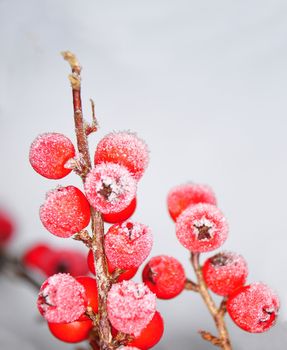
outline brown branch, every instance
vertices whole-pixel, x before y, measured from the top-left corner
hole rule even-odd
[[[95,262],[96,278],[98,289],[98,297],[99,305],[97,318],[93,320],[94,326],[98,328],[99,345],[101,350],[110,350],[114,349],[112,342],[113,338],[112,337],[110,324],[108,319],[107,308],[107,295],[111,285],[111,283],[107,268],[103,245],[104,227],[102,217],[100,212],[96,211],[91,206],[91,218],[92,236],[90,242],[94,257]],[[64,52],[63,54],[64,59],[68,61],[72,69],[72,73],[69,77],[72,87],[73,98],[74,116],[75,128],[77,140],[78,150],[82,156],[86,167],[81,175],[84,184],[86,176],[91,169],[91,163],[85,124],[82,111],[81,90],[81,67],[75,55],[70,52]]]
[[[33,287],[38,292],[41,286],[41,283],[40,283],[35,279],[31,273],[23,264],[19,259],[6,253],[0,250],[1,269],[5,274],[12,277],[16,277],[20,278]]]
[[[219,347],[224,350],[232,350],[231,344],[229,338],[228,332],[226,327],[224,319],[225,309],[225,300],[224,298],[219,308],[216,307],[215,303],[210,294],[203,278],[202,274],[202,270],[199,261],[199,253],[191,253],[191,262],[197,278],[198,288],[199,286],[199,292],[207,307],[214,320],[217,329],[219,334],[218,338],[213,336],[208,332],[201,331],[200,333],[204,339]]]
[[[72,73],[69,77],[71,83],[73,99],[74,119],[76,136],[77,140],[77,144],[78,150],[80,154],[85,162],[86,167],[85,171],[81,176],[84,182],[88,172],[91,170],[91,163],[88,144],[87,137],[85,130],[84,125],[85,124],[82,111],[81,88],[81,77],[80,75],[81,71],[81,67],[75,55],[68,51],[62,53],[64,59],[68,61],[72,69]]]
[[[81,241],[90,249],[92,246],[92,240],[88,232],[89,231],[84,230],[82,231],[81,231],[73,236],[73,239],[76,240]]]
[[[96,132],[98,129],[98,124],[95,113],[95,105],[93,100],[91,99],[90,98],[92,113],[92,123],[85,125],[85,131],[87,136],[94,132]]]
[[[185,290],[191,290],[189,291],[199,292],[199,286],[194,282],[189,279],[186,279],[185,284]]]
[[[224,297],[219,307],[218,312],[218,313],[222,315],[222,317],[224,317],[224,313],[225,314],[227,310],[226,309],[226,305],[227,299],[225,298]]]
[[[104,236],[104,226],[102,218],[100,213],[91,208],[92,218],[92,230],[93,234],[92,241],[92,249],[94,256],[96,274],[96,278],[98,287],[99,311],[99,340],[101,349],[105,350],[114,349],[111,345],[113,339],[111,333],[111,329],[108,318],[107,309],[107,294],[111,286],[111,282],[109,276],[105,257],[103,240]]]
[[[222,343],[222,341],[217,337],[206,331],[199,331],[200,334],[203,339],[213,344],[213,345],[221,347]]]

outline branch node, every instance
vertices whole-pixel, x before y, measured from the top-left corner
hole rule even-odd
[[[226,311],[226,306],[227,300],[225,296],[222,300],[222,301],[218,309],[218,315],[223,317],[227,310]]]
[[[116,268],[114,272],[112,273],[111,278],[114,282],[116,282],[119,276],[124,272],[126,271],[124,269]]]
[[[65,60],[69,63],[73,72],[78,72],[78,74],[80,73],[81,69],[81,67],[77,58],[75,54],[74,54],[70,51],[62,51],[61,54]]]
[[[73,236],[73,239],[78,241],[82,241],[89,249],[92,247],[92,239],[89,234],[87,230],[83,230]]]
[[[199,292],[199,285],[192,281],[193,280],[187,279],[186,278],[185,286],[185,290],[191,290],[189,291]]]
[[[92,113],[92,122],[90,123],[86,123],[85,121],[84,129],[85,127],[85,132],[87,136],[94,132],[96,132],[98,130],[99,126],[98,122],[96,118],[95,111],[95,105],[93,100],[91,99],[90,98]]]
[[[222,340],[217,337],[206,331],[200,330],[199,332],[202,338],[207,341],[214,345],[215,346],[221,347],[222,345]]]

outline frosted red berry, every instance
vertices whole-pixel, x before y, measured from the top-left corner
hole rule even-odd
[[[69,186],[67,187],[59,187],[52,191],[48,192],[46,200],[40,209],[40,218],[43,224],[48,231],[55,235],[63,238],[67,238],[79,232],[89,224],[90,218],[90,206],[85,196],[80,190],[73,186]]]
[[[195,184],[191,183],[180,185],[173,188],[169,191],[167,199],[167,204],[170,216],[175,221],[180,214],[188,207],[195,204],[202,203],[206,203],[216,205],[216,198],[214,193],[210,187],[206,185]]]
[[[117,268],[123,270],[124,270],[119,276],[117,279],[117,282],[120,282],[124,280],[128,280],[134,277],[138,270],[138,268],[121,269],[120,267],[114,266],[113,265],[113,264],[108,261],[107,260],[108,270],[111,275]],[[96,274],[94,262],[94,258],[92,250],[90,250],[87,257],[87,262],[90,272],[94,274],[95,275]]]
[[[68,162],[67,161],[75,156],[75,151],[74,147],[72,143],[67,137],[62,134],[58,133],[45,133],[38,136],[34,141],[31,146],[29,155],[29,159],[32,166],[36,172],[45,177],[51,179],[59,179],[64,177],[72,171],[64,165]]]
[[[129,341],[129,346],[134,346],[139,348],[142,350],[147,350],[151,348],[157,344],[159,342],[163,335],[164,329],[164,323],[163,319],[158,311],[156,311],[152,319],[148,325],[143,329],[139,335],[134,338],[130,343]]]
[[[127,132],[114,132],[107,135],[98,143],[94,159],[96,165],[103,162],[108,162],[120,164],[126,167],[136,180],[139,180],[142,176],[148,164],[149,158],[149,154],[147,146],[145,142],[139,138],[137,136],[135,133]]]
[[[12,220],[8,214],[2,210],[0,210],[0,247],[6,245],[10,240],[14,232],[14,224]]]
[[[108,317],[113,327],[119,331],[137,336],[141,333],[141,332],[148,324],[154,316],[156,309],[156,296],[149,289],[149,288],[142,283],[136,283],[130,280],[131,281],[124,281],[120,283],[113,284],[108,294],[107,303]]]
[[[104,214],[102,216],[103,220],[108,223],[119,223],[128,220],[133,214],[136,208],[137,202],[135,197],[131,202],[125,209],[120,212],[116,213]]]
[[[85,289],[81,283],[80,283],[74,278],[68,274],[63,274],[59,273],[48,278],[41,286],[38,298],[38,308],[42,316],[49,322],[56,323],[73,322],[83,315],[86,309],[87,303],[87,299]]]
[[[246,281],[248,273],[248,269],[247,264],[245,260],[241,255],[231,252],[223,251],[208,259],[206,261],[203,266],[202,270],[204,279],[207,286],[215,293],[219,295],[226,296],[233,292],[238,288],[243,286]]]
[[[227,310],[230,316],[237,326],[238,326],[244,330],[253,333],[259,333],[264,332],[271,328],[275,323],[279,308],[279,299],[275,292],[268,286],[262,283],[254,283],[238,289],[227,299]]]
[[[87,319],[83,321],[76,321],[69,323],[49,323],[48,321],[48,326],[51,333],[58,339],[64,342],[71,343],[77,343],[86,340],[89,336],[90,331],[93,327],[93,322],[89,319]]]
[[[143,271],[142,275],[144,283],[148,286],[151,291],[155,293],[158,298],[163,299],[169,299],[174,297],[181,293],[184,288],[186,279],[185,273],[183,267],[178,260],[169,256],[162,255],[151,258],[150,260],[146,265]]]
[[[87,302],[87,306],[91,307],[96,314],[98,311],[98,290],[96,281],[94,278],[87,276],[78,276],[80,277],[76,277],[77,282],[79,282],[84,288]]]
[[[97,210],[104,214],[118,213],[126,209],[136,195],[137,184],[135,180],[126,168],[118,164],[108,163],[102,163],[93,168],[87,176],[85,184],[85,191],[90,204]]]
[[[226,240],[228,233],[228,226],[225,218],[220,210],[216,206],[209,204],[200,204],[189,206],[178,218],[176,224],[176,234],[179,241],[184,247],[193,252],[206,252],[214,250],[222,245]]]
[[[128,269],[132,267],[136,268],[140,266],[150,253],[152,247],[153,239],[151,231],[146,225],[135,222],[127,221],[120,224],[116,224],[110,227],[104,239],[104,245],[107,258],[113,265],[122,269]]]

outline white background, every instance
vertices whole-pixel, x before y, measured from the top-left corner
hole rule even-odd
[[[1,179],[0,188],[0,204],[12,212],[18,223],[17,237],[10,250],[19,254],[34,241],[48,241],[57,245],[79,247],[79,243],[52,237],[42,227],[38,217],[38,208],[44,200],[46,191],[60,184],[81,184],[74,174],[61,181],[49,181],[34,173],[28,162],[29,143],[40,133],[50,131],[62,132],[74,141],[71,96],[67,75],[70,69],[58,53],[69,48],[77,54],[83,66],[83,97],[86,119],[90,114],[89,97],[94,98],[101,128],[97,135],[91,137],[91,153],[100,138],[111,130],[134,130],[148,143],[151,153],[150,165],[139,187],[137,211],[134,218],[147,224],[152,228],[155,238],[152,255],[163,253],[173,255],[183,262],[188,274],[192,278],[187,252],[175,239],[174,226],[166,211],[166,194],[172,186],[189,181],[210,184],[217,194],[219,205],[230,223],[230,235],[223,248],[242,253],[250,265],[249,281],[264,281],[277,291],[281,299],[282,307],[277,326],[264,335],[251,335],[240,330],[228,319],[228,324],[235,349],[239,350],[282,350],[287,341],[286,317],[287,285],[286,265],[287,223],[286,219],[287,177],[286,153],[287,35],[287,1],[161,0],[130,1],[126,0],[87,1],[63,0],[0,0],[0,148]],[[1,279],[0,318],[0,341],[1,349],[42,349],[76,349],[53,339],[39,319],[35,305],[35,293],[25,286]],[[212,349],[211,345],[204,343],[196,333],[198,329],[213,330],[213,323],[198,296],[186,291],[175,300],[159,302],[159,308],[166,321],[165,337],[155,349]]]

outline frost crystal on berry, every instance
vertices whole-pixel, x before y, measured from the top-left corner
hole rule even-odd
[[[268,286],[262,283],[253,283],[249,285],[238,289],[227,299],[227,311],[234,322],[242,329],[252,333],[259,333],[269,330],[275,323],[279,308],[279,299],[275,292]]]
[[[67,238],[80,231],[88,225],[90,220],[90,206],[85,196],[80,190],[73,186],[66,187],[58,187],[57,189],[50,191],[47,195],[47,199],[40,209],[40,219],[48,231],[57,236]]]
[[[245,284],[248,272],[247,264],[245,260],[241,255],[231,252],[223,251],[208,259],[204,264],[202,270],[204,279],[208,287],[215,293],[224,296],[226,296]]]
[[[95,165],[104,162],[108,162],[120,164],[126,167],[129,171],[134,176],[136,180],[139,180],[142,176],[148,164],[149,158],[149,154],[147,146],[145,142],[139,138],[137,136],[135,133],[127,132],[114,132],[105,136],[99,143],[96,150],[95,155]]]
[[[149,289],[149,288],[142,283],[136,283],[132,281],[123,281],[123,282],[114,284],[109,291],[107,301],[108,317],[113,327],[119,331],[137,336],[148,324],[154,316],[156,309],[156,296]]]
[[[74,147],[72,143],[67,137],[62,134],[58,133],[45,133],[38,136],[33,142],[30,149],[29,158],[31,164],[35,171],[41,175],[47,178],[52,179],[59,179],[64,177],[70,173],[71,169],[66,168],[65,165],[69,160],[75,156],[75,151]]]
[[[108,163],[101,163],[91,170],[86,179],[85,186],[85,191],[90,204],[97,210],[104,214],[117,213],[125,209],[131,202],[135,198],[137,185],[135,180],[126,168],[118,164]]]
[[[105,251],[107,258],[112,264],[112,265],[122,269],[127,269],[133,267],[139,267],[149,254],[151,250],[153,241],[151,230],[146,225],[135,222],[128,221],[120,224],[116,224],[110,227],[110,228],[105,236],[104,243]]]
[[[193,252],[206,252],[211,251],[221,246],[227,238],[228,232],[228,226],[225,218],[221,212],[216,206],[209,204],[200,204],[189,206],[178,218],[176,224],[176,234],[178,239],[183,246]]]
[[[72,322],[78,319],[82,315],[84,314],[87,304],[87,300],[84,287],[74,278],[68,274],[63,274],[59,273],[48,278],[43,284],[40,289],[38,300],[38,308],[43,317],[49,322],[57,323],[68,322]]]
[[[169,212],[173,220],[176,221],[177,217],[188,207],[195,204],[202,203],[206,203],[216,205],[216,199],[215,195],[210,187],[206,185],[192,184],[194,183],[189,183],[181,185],[172,188],[168,194],[167,200],[167,204]]]
[[[118,349],[122,350],[141,350],[139,348],[131,346],[124,346]]]

